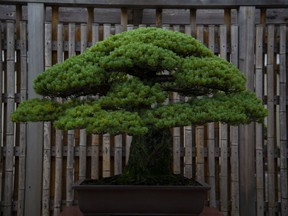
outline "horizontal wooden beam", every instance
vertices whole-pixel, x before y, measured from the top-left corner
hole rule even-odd
[[[120,0],[8,0],[2,0],[0,4],[16,4],[39,3],[43,3],[47,5],[54,5],[74,7],[88,7],[111,8],[123,8],[121,7],[130,8],[184,8],[218,8],[235,8],[241,6],[250,6],[276,8],[288,7],[288,1],[286,0],[231,0],[181,0],[177,1],[173,0]]]

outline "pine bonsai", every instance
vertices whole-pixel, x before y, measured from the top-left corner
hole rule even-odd
[[[167,176],[172,176],[171,163],[171,137],[170,128],[218,121],[236,125],[249,123],[253,121],[262,122],[267,113],[260,100],[254,94],[245,89],[245,77],[235,66],[215,55],[206,47],[195,39],[182,33],[156,28],[141,28],[112,36],[96,44],[80,55],[71,57],[62,63],[52,66],[38,76],[34,82],[34,90],[45,98],[41,99],[32,99],[22,102],[12,116],[12,120],[16,122],[37,121],[53,121],[56,128],[66,130],[81,128],[85,128],[88,133],[101,134],[108,133],[114,135],[124,133],[131,134],[133,138],[128,165],[121,179],[122,183],[132,183],[137,179],[144,182],[149,179],[154,183],[154,176],[158,176],[163,181],[171,181]],[[167,101],[172,92],[185,96],[187,100],[175,101]],[[60,103],[55,99],[59,97],[65,99]]]

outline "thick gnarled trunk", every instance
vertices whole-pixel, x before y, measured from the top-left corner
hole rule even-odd
[[[172,144],[171,133],[169,129],[159,129],[149,128],[148,134],[143,135],[137,135],[133,137],[128,164],[124,174],[131,176],[147,176],[168,175],[172,174]]]

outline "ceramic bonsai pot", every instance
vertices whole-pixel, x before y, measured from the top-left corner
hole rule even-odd
[[[204,207],[206,192],[210,189],[207,185],[199,186],[160,186],[116,185],[89,185],[81,184],[84,182],[79,182],[73,186],[78,193],[79,207],[82,213],[86,216],[90,216],[94,215],[97,216],[120,215],[134,215],[177,216],[195,216],[200,214]]]

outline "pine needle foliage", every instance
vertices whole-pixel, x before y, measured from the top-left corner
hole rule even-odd
[[[235,124],[246,123],[253,121],[261,122],[266,115],[266,111],[263,107],[261,100],[256,98],[254,94],[245,90],[245,77],[235,66],[223,59],[212,54],[209,49],[192,37],[182,33],[156,28],[141,28],[115,35],[93,46],[81,55],[71,57],[62,63],[52,66],[38,76],[34,82],[34,89],[39,94],[45,96],[45,99],[34,99],[22,102],[12,116],[12,120],[17,122],[28,121],[53,121],[55,126],[60,129],[86,128],[89,133],[109,133],[113,134],[128,133],[132,135],[148,133],[148,126],[152,125],[159,129],[218,121]],[[170,104],[164,103],[170,92],[177,92],[182,95],[191,98],[186,102],[182,102]],[[96,95],[100,99],[94,100],[82,100],[83,95]],[[56,97],[63,97],[65,102],[59,103],[55,101]]]

